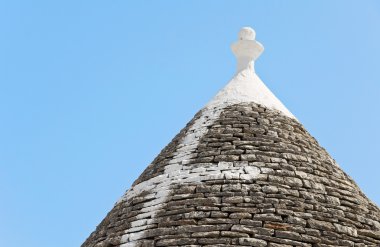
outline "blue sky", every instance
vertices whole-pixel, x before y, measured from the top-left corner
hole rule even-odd
[[[320,1],[135,1],[40,1],[0,0],[0,246],[58,247],[79,246],[112,207],[117,200],[159,152],[192,117],[234,75],[235,61],[229,47],[242,26],[252,26],[266,49],[256,64],[256,73],[330,153],[373,201],[380,205],[380,167],[378,156],[380,149],[380,82],[380,1]]]

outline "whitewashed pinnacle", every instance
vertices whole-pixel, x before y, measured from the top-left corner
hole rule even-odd
[[[264,50],[264,46],[255,40],[255,31],[249,27],[244,27],[239,31],[238,40],[230,46],[237,59],[237,71],[235,75],[225,87],[221,90],[218,93],[207,105],[207,107],[218,107],[246,102],[252,102],[263,105],[263,106],[280,111],[290,118],[295,118],[293,115],[272,92],[268,89],[255,72],[254,67],[254,62],[261,54]]]
[[[237,59],[237,73],[243,70],[249,66],[251,66],[254,71],[254,61],[261,55],[264,50],[264,46],[255,40],[256,33],[252,28],[248,27],[243,27],[240,31],[238,37],[238,41],[232,44],[231,47],[232,50]]]

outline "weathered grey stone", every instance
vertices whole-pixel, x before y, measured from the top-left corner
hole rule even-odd
[[[252,154],[242,154],[241,156],[241,160],[246,161],[255,161],[257,160],[256,155]]]
[[[244,201],[242,196],[236,196],[234,197],[223,197],[222,202],[227,203],[234,203],[232,204],[242,203]]]
[[[288,231],[284,231],[276,230],[275,232],[275,236],[281,238],[296,240],[301,241],[302,239],[300,234],[295,232]]]
[[[216,156],[214,157],[216,158],[212,158],[217,162],[222,161],[238,161],[240,159],[239,155],[218,155]],[[211,161],[206,161],[209,162]],[[211,160],[212,162],[212,159]]]
[[[301,179],[293,177],[286,177],[284,178],[285,180],[285,184],[290,185],[292,187],[302,187],[303,184]]]
[[[253,238],[240,238],[239,240],[239,244],[241,245],[245,245],[257,247],[265,247],[267,246],[267,242],[264,240]]]
[[[251,227],[240,225],[233,225],[231,229],[231,231],[240,232],[242,233],[253,234],[257,233],[257,230]]]
[[[273,169],[272,168],[262,167],[260,169],[262,173],[267,174],[274,174],[275,173]]]
[[[195,239],[183,238],[179,238],[177,239],[166,239],[160,240],[156,242],[156,246],[168,246],[183,245],[194,244],[198,241]]]
[[[255,166],[245,166],[244,169],[244,171],[248,174],[252,175],[254,177],[258,176],[261,172],[259,168]]]
[[[282,221],[282,220],[281,216],[276,215],[272,214],[255,214],[253,217],[254,220],[265,221]]]
[[[198,243],[201,244],[205,245],[206,244],[210,244],[214,245],[219,244],[228,244],[232,241],[228,238],[223,238],[220,237],[216,238],[202,238],[198,239]]]
[[[247,219],[242,219],[241,221],[240,219],[240,224],[245,225],[257,227],[261,227],[262,225],[262,221],[253,220]]]
[[[340,201],[339,198],[332,196],[326,196],[326,199],[327,203],[328,203],[332,205],[338,205],[336,206],[340,205]]]
[[[216,211],[212,211],[211,213],[211,217],[214,218],[226,218],[230,215],[228,213],[224,212]]]
[[[240,192],[242,190],[242,186],[239,182],[239,184],[223,184],[222,187],[222,191]]]
[[[229,216],[229,218],[238,219],[248,219],[252,218],[252,215],[249,213],[241,212],[243,213],[231,213]]]
[[[274,235],[274,229],[269,229],[261,227],[254,228],[257,230],[257,235],[263,235],[270,236]]]
[[[208,212],[198,211],[195,211],[187,213],[184,214],[184,218],[197,219],[210,217],[210,214],[212,213]]]
[[[180,233],[185,233],[204,232],[210,232],[215,231],[226,230],[230,229],[231,225],[227,224],[208,225],[204,224],[202,225],[182,225],[177,227],[176,230]],[[166,229],[166,234],[156,234],[157,235],[164,235],[169,234],[167,235],[173,234],[173,229],[169,228]]]
[[[305,228],[306,234],[317,237],[320,237],[321,235],[320,231],[315,229]]]
[[[221,185],[210,185],[208,186],[204,184],[201,184],[196,186],[196,191],[199,193],[205,193],[220,192],[221,190]]]
[[[220,233],[219,231],[213,231],[211,232],[200,232],[192,233],[192,235],[190,236],[195,237],[199,237],[204,238],[209,237],[214,238],[219,237]]]
[[[366,236],[380,240],[380,231],[375,231],[363,229],[358,229],[357,232],[360,235]]]
[[[273,193],[277,193],[278,192],[278,188],[275,186],[263,186],[262,189],[263,192],[266,193],[271,193],[269,194]]]
[[[237,224],[239,221],[239,219],[223,218],[204,218],[206,219],[199,220],[198,223],[201,224],[207,225],[216,224]]]
[[[336,223],[334,223],[335,229],[336,227],[337,232],[342,233],[355,237],[357,237],[357,230],[355,228],[341,225]]]
[[[322,241],[320,237],[313,236],[305,234],[301,234],[301,238],[303,242],[312,243],[317,244],[315,243],[320,243]]]
[[[270,243],[269,242],[268,247],[292,247],[292,245],[287,245],[274,243]]]
[[[273,182],[275,184],[284,184],[284,178],[279,176],[271,175],[269,175],[268,178],[269,182]]]
[[[310,219],[306,222],[308,222],[309,227],[320,230],[331,231],[333,231],[335,229],[332,223],[326,221],[322,221],[313,219]]]
[[[299,217],[305,219],[309,219],[313,217],[314,216],[310,213],[300,212],[294,212],[294,216]]]

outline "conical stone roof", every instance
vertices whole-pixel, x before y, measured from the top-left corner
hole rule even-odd
[[[85,242],[81,247],[111,247],[192,246],[274,246],[380,246],[380,209],[364,195],[355,183],[340,167],[264,84],[255,73],[253,64],[263,50],[263,46],[255,41],[255,32],[250,28],[243,28],[239,34],[239,41],[232,45],[232,49],[238,60],[237,74],[187,125],[161,152],[134,183]]]

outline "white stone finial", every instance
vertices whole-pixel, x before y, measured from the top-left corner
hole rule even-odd
[[[255,31],[249,27],[243,27],[238,35],[238,41],[232,44],[231,48],[237,59],[237,73],[222,90],[220,90],[216,96],[208,103],[207,108],[210,109],[222,108],[230,105],[253,102],[271,109],[279,110],[287,116],[292,118],[296,118],[292,114],[270,90],[261,80],[255,72],[254,74],[254,61],[260,56],[264,49],[262,45],[255,40]],[[213,110],[214,114],[217,111]]]
[[[248,27],[243,27],[239,32],[238,38],[240,39],[238,40],[255,40],[256,33],[255,32],[252,28]]]
[[[255,40],[256,33],[252,28],[248,27],[243,27],[240,31],[238,37],[239,40],[231,45],[232,50],[237,59],[237,73],[247,68],[251,68],[254,73],[254,61],[260,56],[264,49],[263,45]]]

